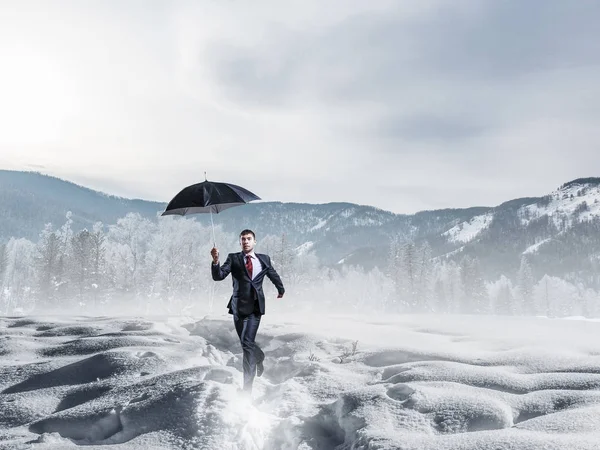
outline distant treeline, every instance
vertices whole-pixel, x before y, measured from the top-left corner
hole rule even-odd
[[[210,276],[210,249],[213,245],[211,229],[189,219],[168,216],[151,220],[132,212],[107,227],[98,222],[89,230],[73,231],[70,212],[61,227],[55,229],[49,223],[40,233],[37,242],[15,237],[0,247],[0,314],[11,314],[43,311],[96,313],[117,308],[145,313],[178,314],[209,310],[222,312],[231,292],[230,281],[215,283]],[[259,236],[257,251],[269,253],[286,286],[286,302],[281,302],[282,308],[328,310],[347,312],[358,311],[400,313],[421,312],[560,316],[579,315],[600,317],[600,297],[598,292],[582,284],[547,275],[536,278],[527,256],[523,256],[513,278],[503,275],[493,282],[483,280],[480,258],[467,254],[457,259],[433,257],[429,242],[408,242],[402,238],[393,238],[387,254],[380,255],[384,268],[367,270],[358,266],[325,267],[313,252],[294,248],[285,235]],[[216,239],[222,253],[239,251],[238,236],[216,229]],[[265,290],[274,292],[267,281]]]

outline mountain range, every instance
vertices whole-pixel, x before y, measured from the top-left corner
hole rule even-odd
[[[424,211],[413,214],[397,214],[373,207],[348,203],[311,204],[303,203],[257,202],[221,212],[216,221],[226,232],[237,233],[245,227],[257,230],[260,236],[285,234],[288,241],[300,252],[313,251],[325,265],[357,265],[366,268],[385,267],[390,243],[394,237],[406,242],[429,243],[433,257],[457,261],[465,256],[478,257],[485,278],[496,279],[501,273],[513,278],[523,256],[527,257],[538,278],[547,273],[597,288],[600,284],[600,178],[580,178],[566,183],[542,197],[530,197],[511,200],[494,207],[480,207]],[[165,209],[166,203],[116,197],[86,188],[64,180],[34,172],[0,170],[0,242],[5,242],[12,237],[23,237],[35,241],[47,222],[57,227],[64,223],[67,212],[71,210],[74,229],[90,228],[97,220],[110,225],[131,211],[153,220]],[[194,215],[195,220],[210,225],[209,215]]]

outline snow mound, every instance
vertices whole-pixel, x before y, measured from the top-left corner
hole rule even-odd
[[[230,317],[216,316],[189,321],[179,318],[146,319],[142,318],[38,317],[0,318],[0,347],[7,357],[0,358],[0,448],[64,449],[85,446],[90,448],[165,449],[191,448],[232,450],[319,449],[434,449],[457,450],[494,449],[597,449],[600,441],[600,344],[595,338],[600,331],[600,322],[473,316],[331,316],[322,319],[297,315],[265,315],[256,341],[266,354],[264,374],[256,380],[252,398],[241,395],[241,349]]]

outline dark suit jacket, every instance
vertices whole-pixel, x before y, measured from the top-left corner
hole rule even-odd
[[[265,276],[267,276],[276,287],[279,294],[283,295],[285,291],[283,284],[279,276],[273,267],[269,256],[265,254],[254,253],[262,264],[262,269],[252,280],[246,268],[244,258],[243,252],[229,254],[226,260],[222,265],[218,264],[211,264],[212,277],[216,282],[225,279],[231,272],[233,284],[233,294],[227,306],[230,314],[234,314],[234,308],[237,304],[237,311],[238,315],[248,315],[253,313],[255,309],[255,303],[257,300],[261,316],[265,313],[265,298],[262,285]]]

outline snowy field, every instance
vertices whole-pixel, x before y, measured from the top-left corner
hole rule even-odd
[[[600,449],[600,321],[464,316],[299,316],[268,314],[263,319],[257,341],[266,352],[265,374],[256,381],[252,400],[240,398],[237,389],[242,380],[240,347],[229,315],[194,318],[147,318],[47,316],[0,318],[0,448],[15,449],[121,448],[126,449],[461,449]]]

